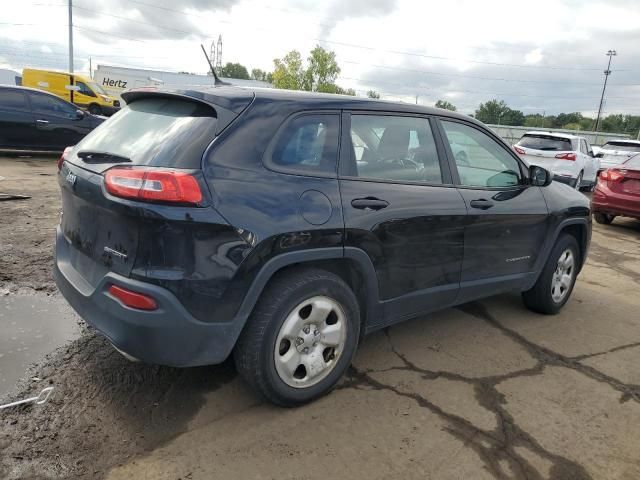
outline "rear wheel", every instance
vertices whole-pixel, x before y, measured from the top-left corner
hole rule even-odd
[[[534,287],[522,294],[525,305],[530,309],[539,313],[548,314],[557,314],[570,297],[576,280],[580,262],[578,243],[572,235],[562,233],[553,249]]]
[[[240,337],[234,351],[234,356],[237,368],[242,377],[256,390],[273,403],[283,406],[296,406],[313,400],[327,393],[333,388],[350,364],[356,349],[360,324],[358,302],[348,285],[337,275],[318,269],[299,269],[278,275],[265,290]]]
[[[612,223],[615,217],[616,216],[608,214],[597,212],[599,213],[594,213],[594,217],[597,223],[601,224],[608,225]]]
[[[96,115],[100,115],[102,114],[102,110],[100,106],[96,104],[91,104],[88,108],[88,110],[91,114]]]

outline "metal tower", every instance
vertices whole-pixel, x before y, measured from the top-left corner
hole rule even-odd
[[[219,72],[222,67],[222,37],[220,34],[218,38],[217,45],[215,59],[215,66],[218,70]]]

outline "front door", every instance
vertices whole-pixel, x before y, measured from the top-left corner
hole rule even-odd
[[[62,150],[66,147],[74,145],[93,129],[87,117],[80,118],[75,106],[52,95],[38,92],[28,92],[38,132],[38,148],[56,150]]]
[[[440,122],[442,134],[449,147],[449,157],[454,170],[454,177],[468,210],[468,222],[465,229],[464,254],[461,278],[461,296],[457,301],[462,301],[498,291],[500,284],[507,289],[516,289],[529,278],[546,237],[548,225],[548,210],[540,188],[528,185],[524,172],[524,168],[513,152],[489,132],[475,125],[461,121],[441,118]],[[454,154],[454,151],[464,151],[466,155]]]
[[[358,114],[345,115],[340,171],[340,185],[346,230],[345,246],[363,250],[372,261],[376,273],[382,309],[378,317],[388,323],[419,313],[437,309],[452,304],[458,293],[463,251],[463,237],[466,209],[463,199],[452,183],[442,144],[438,145],[432,131],[431,120],[425,117],[375,113]]]

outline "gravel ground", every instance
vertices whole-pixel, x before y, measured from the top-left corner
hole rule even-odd
[[[34,367],[29,375],[40,380],[23,384],[23,394],[53,383],[57,392],[47,404],[0,414],[0,478],[210,479],[215,478],[419,478],[640,479],[640,375],[640,297],[636,294],[640,278],[640,221],[618,220],[610,227],[595,226],[590,258],[576,286],[572,299],[559,316],[542,317],[523,309],[518,295],[503,295],[404,323],[366,338],[349,373],[335,393],[299,409],[283,410],[261,402],[241,383],[231,365],[189,369],[174,369],[129,363],[90,330]],[[0,293],[56,294],[50,278],[51,242],[59,208],[54,162],[0,159],[0,192],[32,194],[30,201],[0,202]]]

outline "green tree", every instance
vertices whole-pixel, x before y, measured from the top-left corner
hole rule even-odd
[[[267,79],[271,74],[258,68],[255,68],[251,70],[251,79],[261,81],[268,81]]]
[[[238,63],[232,63],[228,62],[225,66],[222,67],[220,74],[223,77],[229,78],[244,79],[250,79],[249,74],[246,67]]]
[[[312,91],[352,95],[356,95],[355,90],[351,89],[346,90],[335,83],[340,71],[334,52],[328,51],[317,45],[311,52],[308,58],[308,67],[304,66],[300,52],[294,50],[290,52],[281,59],[274,59],[274,69],[271,80],[267,79],[276,88]]]
[[[475,113],[475,118],[483,123],[498,124],[502,124],[502,117],[510,110],[504,101],[495,99],[481,104]]]
[[[316,46],[310,53],[308,60],[308,66],[305,77],[305,90],[325,92],[328,85],[334,85],[337,78],[341,70],[337,63],[335,52],[326,50],[317,44]]]
[[[367,97],[373,99],[380,99],[380,93],[374,90],[369,90],[367,93]]]
[[[481,103],[475,114],[475,118],[484,123],[517,126],[525,125],[525,117],[522,111],[510,109],[505,102],[501,100],[494,99],[485,103]]]
[[[304,82],[306,73],[303,67],[302,58],[300,54],[297,50],[292,50],[281,59],[274,59],[274,68],[272,81],[273,87],[281,89],[300,90],[304,89],[305,82]]]
[[[435,103],[435,107],[452,111],[456,111],[457,109],[453,104],[445,100],[439,100]]]

